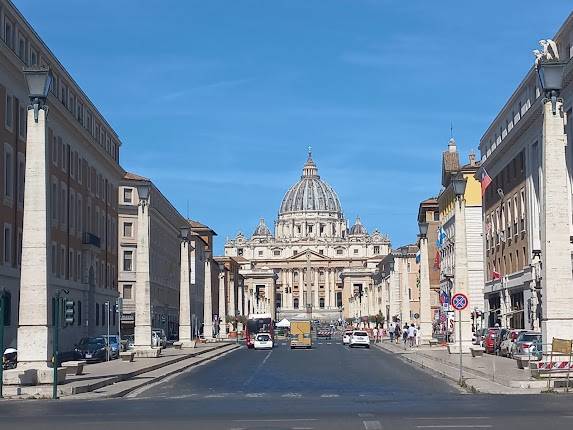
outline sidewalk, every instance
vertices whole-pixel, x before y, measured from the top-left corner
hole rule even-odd
[[[100,398],[121,397],[146,385],[157,382],[164,378],[239,348],[241,344],[227,342],[198,344],[196,348],[179,350],[172,348],[163,349],[160,358],[139,358],[130,363],[118,360],[85,365],[82,375],[67,375],[65,383],[58,386],[60,397],[91,399]],[[21,387],[20,395],[16,391],[16,387],[4,386],[5,397],[24,399],[29,398],[51,398],[52,386],[47,386]]]
[[[469,354],[463,354],[463,368],[464,382],[470,391],[493,394],[538,394],[547,387],[547,381],[532,378],[529,369],[518,369],[515,360],[488,354],[485,354],[481,357],[473,357]],[[404,349],[403,343],[396,344],[384,339],[382,343],[375,345],[380,349],[398,356],[403,360],[413,365],[428,369],[432,372],[458,383],[459,377],[459,354],[448,354],[447,347],[439,346],[432,347],[424,346]]]

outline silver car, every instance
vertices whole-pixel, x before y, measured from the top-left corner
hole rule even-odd
[[[529,331],[525,331],[520,333],[515,342],[515,347],[513,355],[515,359],[515,357],[527,357],[533,355],[535,355],[536,351],[535,344],[541,343],[542,336],[540,332]]]

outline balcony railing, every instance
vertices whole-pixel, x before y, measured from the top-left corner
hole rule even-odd
[[[84,232],[82,236],[82,244],[84,245],[88,245],[100,248],[101,246],[101,242],[100,238],[96,235],[92,233],[86,232]]]

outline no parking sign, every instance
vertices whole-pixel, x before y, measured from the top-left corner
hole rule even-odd
[[[452,306],[455,310],[460,311],[464,310],[468,305],[469,301],[466,295],[462,293],[457,293],[452,297],[451,304]]]

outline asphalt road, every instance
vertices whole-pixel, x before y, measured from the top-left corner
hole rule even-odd
[[[350,349],[341,345],[339,340],[316,342],[312,350],[291,350],[281,343],[271,351],[256,351],[243,348],[151,387],[131,398],[94,401],[72,400],[48,401],[0,401],[0,428],[69,429],[160,429],[243,430],[260,429],[367,429],[517,429],[524,430],[552,426],[557,429],[573,428],[573,396],[560,395],[516,396],[499,396],[466,394],[442,380],[410,366],[376,348],[366,349]]]

